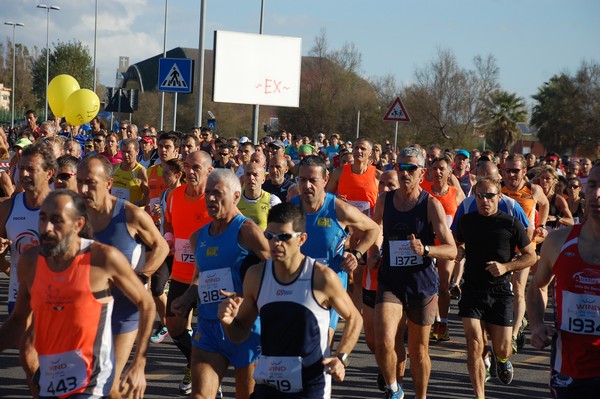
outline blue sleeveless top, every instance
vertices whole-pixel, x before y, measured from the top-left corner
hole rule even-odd
[[[312,214],[306,213],[306,230],[308,238],[302,247],[301,252],[306,255],[329,267],[337,273],[342,272],[341,265],[343,259],[344,245],[348,234],[339,223],[337,217],[335,203],[336,197],[330,193],[326,193],[326,198],[321,208],[316,212]],[[295,204],[300,205],[300,197],[296,196],[290,201]]]
[[[117,199],[116,201],[111,220],[104,230],[98,232],[94,232],[94,239],[101,243],[115,247],[122,252],[129,261],[133,269],[144,266],[145,260],[145,256],[141,242],[131,235],[127,227],[126,212],[125,207],[126,201],[122,199]]]
[[[211,236],[209,230],[213,221],[201,228],[198,235],[194,253],[197,267],[200,273],[198,285],[199,302],[198,317],[203,319],[218,320],[217,311],[219,303],[225,298],[219,293],[221,289],[231,292],[243,293],[243,286],[240,271],[243,261],[250,252],[238,244],[238,238],[240,230],[247,218],[240,213],[234,217],[225,231],[216,236]]]

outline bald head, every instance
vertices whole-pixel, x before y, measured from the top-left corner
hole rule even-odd
[[[198,151],[194,151],[187,155],[185,159],[186,163],[188,161],[192,161],[200,163],[207,167],[212,165],[212,159],[210,155],[206,152],[205,151],[197,150]]]
[[[478,178],[486,177],[490,177],[496,180],[502,180],[497,166],[494,162],[487,161],[485,162],[480,162],[476,169],[476,174]]]
[[[378,188],[378,192],[380,193],[394,190],[399,188],[398,173],[394,170],[389,170],[382,173],[379,180]]]
[[[255,163],[261,166],[261,167],[265,167],[266,165],[266,157],[264,153],[262,152],[255,152],[251,155],[250,159],[250,163]]]

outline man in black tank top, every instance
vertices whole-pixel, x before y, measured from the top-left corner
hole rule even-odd
[[[386,398],[401,399],[405,395],[397,382],[396,370],[397,356],[394,350],[396,333],[402,314],[406,310],[409,328],[409,351],[411,355],[411,373],[415,387],[415,398],[425,399],[431,367],[428,346],[430,330],[435,318],[439,280],[432,258],[452,260],[456,257],[456,246],[445,220],[445,212],[440,202],[421,189],[420,184],[424,176],[424,157],[419,149],[409,147],[402,150],[396,167],[400,185],[399,189],[381,195],[376,202],[373,220],[383,226],[382,262],[379,271],[374,320],[377,363],[386,382]],[[439,239],[440,245],[434,246],[434,236]],[[378,254],[380,250],[376,247],[374,253]]]

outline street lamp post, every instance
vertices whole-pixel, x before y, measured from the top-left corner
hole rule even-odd
[[[5,24],[13,27],[12,43],[13,47],[12,73],[12,82],[11,105],[11,133],[14,129],[15,115],[15,95],[16,91],[15,89],[16,73],[15,75],[16,67],[16,56],[15,33],[17,26],[21,27],[25,24],[16,22],[5,22]]]
[[[94,36],[94,40],[93,61],[93,91],[96,92],[97,80],[96,64],[97,44],[97,36],[98,14],[98,0],[95,0],[95,17]]]
[[[51,9],[57,11],[61,9],[57,6],[49,6],[44,4],[40,4],[36,7],[47,10],[47,32],[46,55],[46,84],[45,107],[45,120],[48,120],[48,96],[49,74],[49,17]]]
[[[168,0],[165,0],[164,24],[163,49],[163,58],[166,58],[167,32],[168,14]],[[165,96],[165,92],[161,92],[161,102],[160,125],[160,130],[163,131],[164,121],[164,112]]]

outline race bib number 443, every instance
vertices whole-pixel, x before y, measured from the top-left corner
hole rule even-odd
[[[423,257],[415,253],[412,249],[410,245],[410,240],[389,240],[390,252],[390,267],[396,267],[415,266],[423,264]]]
[[[87,376],[86,365],[79,350],[75,350],[59,354],[39,356],[40,368],[40,379],[39,383],[41,396],[57,397],[71,393],[85,386],[88,380]]]
[[[588,294],[581,294],[563,291],[562,308],[562,319],[560,329],[567,332],[578,334],[600,336],[600,296]]]

